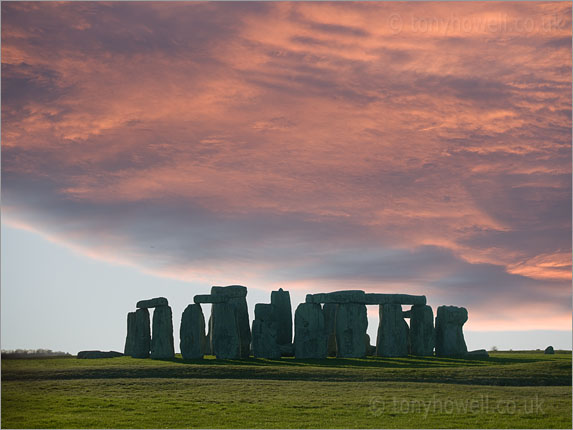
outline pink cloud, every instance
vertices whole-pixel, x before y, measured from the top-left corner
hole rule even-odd
[[[2,4],[3,202],[14,222],[24,223],[99,258],[122,260],[166,276],[199,279],[236,274],[257,283],[289,282],[294,286],[313,283],[312,289],[338,287],[334,276],[347,276],[356,288],[425,289],[442,298],[464,290],[455,282],[464,270],[472,271],[472,289],[482,280],[486,294],[496,294],[487,284],[499,284],[505,307],[515,297],[546,289],[556,317],[546,324],[562,325],[566,312],[559,301],[570,292],[571,268],[571,6],[567,3],[477,3],[466,4],[342,3],[219,4],[215,3],[147,4],[7,3]],[[418,265],[418,254],[429,260],[440,255],[439,270],[424,264],[425,273],[390,275],[374,270],[369,254],[383,263],[397,255]],[[333,260],[364,268],[365,276],[340,270]],[[487,302],[467,293],[468,306],[482,312]],[[528,320],[526,316],[511,314],[512,321]]]

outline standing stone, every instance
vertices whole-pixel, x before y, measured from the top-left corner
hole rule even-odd
[[[228,297],[227,303],[232,305],[235,307],[236,311],[237,326],[239,334],[240,350],[240,358],[248,358],[250,354],[251,339],[250,322],[248,314],[248,309],[246,300],[247,288],[239,285],[232,285],[225,287],[220,287],[214,286],[211,290],[211,295],[216,296],[224,295]],[[218,304],[213,304],[213,309],[223,304],[216,303]]]
[[[366,347],[367,315],[366,306],[363,304],[349,303],[338,304],[336,313],[335,328],[337,351],[337,357],[342,358],[346,357],[361,358],[366,355]]]
[[[279,325],[277,321],[277,310],[274,304],[255,304],[255,319],[253,322],[252,339],[253,347],[253,355],[257,358],[262,358],[277,359],[281,357],[281,350],[277,341],[278,339]]]
[[[327,337],[326,335],[324,315],[320,304],[312,303],[301,303],[297,308],[295,314],[295,357],[301,359],[315,358],[322,359],[327,357]]]
[[[134,342],[131,356],[135,358],[148,358],[150,353],[151,333],[149,312],[147,308],[136,309],[135,315]]]
[[[432,308],[427,305],[415,305],[411,307],[410,316],[410,349],[412,355],[423,356],[432,356],[435,342],[434,321]]]
[[[183,359],[199,359],[203,358],[205,347],[205,322],[203,313],[200,304],[189,304],[182,314],[180,330],[180,348]]]
[[[323,305],[323,310],[325,321],[325,326],[327,337],[327,355],[330,357],[335,357],[337,352],[336,336],[335,332],[336,312],[338,304],[328,303]]]
[[[549,346],[544,350],[544,354],[555,354],[555,352],[553,346]]]
[[[154,311],[153,315],[151,347],[151,359],[173,359],[175,354],[174,351],[173,328],[172,321],[172,311],[170,306],[157,306]]]
[[[290,293],[281,288],[277,291],[271,291],[271,303],[275,308],[276,320],[278,329],[277,336],[277,341],[279,345],[284,345],[292,343],[292,310],[291,306]]]
[[[408,326],[402,315],[402,309],[400,304],[385,304],[379,306],[379,328],[378,326],[376,353],[377,356],[392,357],[408,356]]]
[[[467,347],[464,339],[462,326],[468,320],[468,314],[466,309],[462,307],[448,306],[440,306],[437,310],[436,323],[435,327],[436,335],[436,343],[435,347],[437,356],[464,356],[467,352]]]
[[[240,339],[236,305],[229,303],[212,304],[211,330],[210,328],[212,352],[218,359],[236,359],[241,358],[241,339]]]
[[[127,315],[127,332],[125,345],[124,350],[124,355],[132,356],[135,346],[135,332],[136,312],[129,312]]]

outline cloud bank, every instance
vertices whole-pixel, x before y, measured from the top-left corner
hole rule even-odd
[[[476,327],[569,329],[571,322],[571,11],[570,3],[433,3],[417,4],[365,3],[2,3],[2,188],[4,221],[41,232],[97,258],[134,265],[152,273],[211,284],[232,282],[270,289],[280,286],[317,291],[347,288],[427,294],[434,304],[467,305]]]

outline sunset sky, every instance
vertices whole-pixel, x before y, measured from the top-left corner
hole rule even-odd
[[[207,293],[211,285],[246,284],[252,319],[255,302],[269,302],[271,289],[290,289],[294,308],[309,293],[346,289],[426,295],[433,308],[443,304],[468,307],[466,335],[470,347],[543,348],[553,341],[555,347],[571,348],[571,105],[572,101],[571,2],[539,3],[17,3],[2,2],[2,348],[103,349],[123,349],[126,315],[140,299],[165,295],[173,305],[177,350],[180,313],[196,294]],[[369,308],[369,334],[376,334],[377,309]]]

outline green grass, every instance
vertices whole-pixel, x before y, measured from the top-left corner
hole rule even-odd
[[[80,360],[73,358],[58,358],[2,360],[2,428],[191,428],[261,428],[438,428],[571,428],[571,354],[514,353],[493,353],[489,359],[469,360],[428,357],[307,360],[207,360],[187,362],[179,358],[169,361],[138,360],[127,357],[96,360]]]

